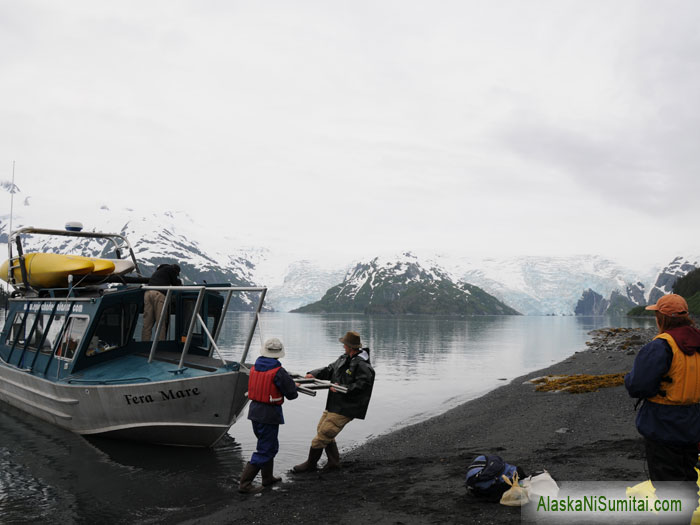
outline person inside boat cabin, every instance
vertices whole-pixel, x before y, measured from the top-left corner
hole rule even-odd
[[[297,386],[279,361],[285,354],[282,342],[275,337],[266,341],[260,350],[260,354],[250,372],[248,388],[248,397],[251,402],[248,417],[251,421],[257,444],[256,450],[242,472],[239,484],[239,493],[257,493],[282,479],[273,475],[274,459],[279,449],[278,433],[280,424],[284,424],[282,405],[285,398],[291,400],[298,397]],[[253,485],[252,482],[259,471],[262,471],[262,487]]]
[[[146,290],[144,297],[144,309],[143,324],[141,340],[144,341],[151,340],[153,328],[162,311],[165,299],[165,291],[153,290]],[[161,264],[157,268],[148,281],[148,286],[179,286],[183,284],[179,278],[180,270],[180,266],[176,264]],[[163,340],[167,331],[168,316],[166,315],[159,334],[159,340]]]
[[[335,437],[352,419],[364,419],[366,414],[372,393],[375,373],[370,363],[369,348],[362,347],[360,334],[351,330],[338,340],[343,343],[344,353],[334,362],[325,367],[308,372],[305,376],[325,380],[347,387],[347,393],[341,393],[331,386],[329,390],[326,406],[317,427],[317,434],[311,443],[308,458],[305,462],[293,467],[293,471],[298,473],[316,470],[318,462],[325,448],[328,461],[323,470],[340,468],[340,457]]]

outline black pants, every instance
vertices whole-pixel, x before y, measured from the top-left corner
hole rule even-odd
[[[650,480],[654,482],[665,482],[661,484],[654,484],[657,489],[656,495],[662,499],[683,498],[684,503],[682,516],[678,516],[678,520],[672,523],[689,523],[698,501],[697,473],[694,468],[698,460],[698,446],[694,444],[676,446],[656,441],[645,439],[646,457]]]
[[[670,481],[691,482],[695,483],[697,480],[697,474],[694,467],[698,461],[698,449],[696,444],[682,445],[678,446],[670,445],[657,441],[645,439],[646,458],[649,471],[649,476],[652,482],[657,481]]]

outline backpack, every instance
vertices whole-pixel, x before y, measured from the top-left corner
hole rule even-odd
[[[520,468],[505,462],[500,456],[494,455],[479,455],[472,462],[467,469],[465,484],[467,491],[479,497],[495,501],[498,501],[509,486],[501,477],[504,475],[511,480],[517,471],[520,477],[524,477],[524,472]]]

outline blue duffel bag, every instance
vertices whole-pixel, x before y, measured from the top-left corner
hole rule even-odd
[[[503,480],[502,476],[512,479],[515,473],[518,472],[520,478],[525,477],[525,473],[520,468],[505,462],[500,456],[494,455],[479,455],[472,462],[467,469],[466,480],[466,488],[468,492],[478,497],[495,501],[500,500],[501,496],[510,486]]]

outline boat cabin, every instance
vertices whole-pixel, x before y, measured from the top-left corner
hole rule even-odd
[[[130,354],[150,354],[154,344],[152,340],[141,340],[144,288],[126,285],[95,295],[90,291],[74,290],[71,297],[51,297],[12,299],[0,342],[0,356],[6,363],[33,373],[57,379],[74,374],[86,368]],[[193,356],[211,357],[213,347],[209,338],[218,332],[225,302],[221,292],[193,289],[178,287],[170,292],[168,323],[165,340],[155,341],[155,356],[178,363],[185,345],[188,345],[187,354]],[[197,317],[205,323],[192,322],[196,307]],[[191,324],[192,330],[188,341],[188,335]]]
[[[121,267],[135,270],[136,275],[87,272],[82,274],[69,273],[58,279],[47,270],[37,271],[38,254],[23,254],[21,244],[17,239],[18,255],[13,256],[11,250],[6,274],[16,290],[7,311],[5,325],[0,336],[0,357],[7,365],[53,381],[71,381],[95,375],[85,373],[99,365],[130,355],[139,356],[148,360],[175,364],[168,372],[178,374],[189,368],[212,371],[222,368],[231,369],[239,365],[222,357],[216,344],[233,292],[260,292],[258,314],[261,310],[266,288],[236,287],[229,285],[147,286],[148,279],[141,274],[131,248],[123,237],[112,234],[100,234],[27,228],[17,233],[42,233],[116,239],[117,255],[126,247],[133,262]],[[142,332],[145,291],[155,289],[166,295],[163,312],[156,312],[157,323],[166,323],[166,337],[156,342],[153,337],[160,332],[160,324],[153,327],[151,339],[142,340]],[[74,260],[75,256],[66,256],[72,273],[80,263],[97,267],[96,261],[109,261],[101,266],[110,264],[111,259]],[[126,369],[117,371],[111,366],[109,382],[118,381],[118,377],[128,377],[132,382],[135,376]],[[250,330],[241,363],[245,359],[257,322],[257,315]],[[58,282],[66,286],[40,287],[36,282]],[[110,268],[118,268],[123,259],[117,259]],[[128,368],[130,361],[126,359],[118,368]],[[99,375],[94,377],[94,381],[108,381]],[[28,255],[36,255],[30,265]],[[57,268],[55,257],[50,263]]]

